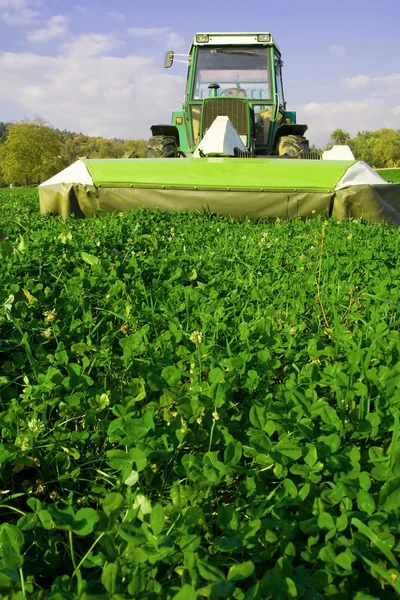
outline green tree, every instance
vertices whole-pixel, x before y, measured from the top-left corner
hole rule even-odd
[[[332,133],[330,137],[330,139],[326,147],[327,150],[331,149],[334,145],[347,145],[351,138],[350,134],[346,132],[341,129],[335,129]]]
[[[130,158],[144,158],[146,157],[148,141],[141,139],[136,140],[126,140],[124,143],[124,156]]]
[[[313,143],[310,147],[310,152],[316,155],[322,155],[323,151],[323,150],[314,144]]]
[[[384,128],[375,132],[374,156],[373,163],[376,168],[395,167],[400,163],[400,134],[392,129]]]
[[[0,144],[0,188],[3,187],[5,187],[6,184],[3,177],[1,165],[2,147],[1,149],[2,144]]]
[[[368,131],[361,131],[363,132],[358,132],[357,136],[349,141],[349,145],[356,159],[364,161],[372,166],[374,164],[375,152],[376,136],[374,132]]]
[[[2,144],[2,158],[1,165],[4,182],[9,183],[15,183],[23,185],[38,183],[47,179],[59,171],[61,166],[61,143],[59,133],[49,125],[44,119],[38,117],[33,120],[25,119],[18,123],[13,123],[8,126],[7,140]]]
[[[388,128],[384,128],[373,132],[369,131],[359,132],[356,137],[350,140],[349,144],[353,152],[356,159],[365,161],[372,166],[378,168],[397,167],[400,163],[400,131],[396,131]]]
[[[99,158],[122,158],[124,155],[124,147],[122,142],[117,140],[108,140],[100,137],[99,142],[99,146],[97,154]]]
[[[7,134],[7,123],[1,122],[0,123],[0,142],[4,142],[6,138]]]

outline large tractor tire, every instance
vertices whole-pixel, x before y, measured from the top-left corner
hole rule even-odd
[[[178,150],[177,143],[175,137],[171,136],[163,135],[158,135],[150,138],[147,151],[147,158],[174,158],[178,156]]]
[[[310,150],[309,145],[309,141],[303,136],[297,135],[293,135],[282,136],[279,140],[277,150],[277,154],[280,156],[289,156],[295,158],[300,158],[309,154]]]

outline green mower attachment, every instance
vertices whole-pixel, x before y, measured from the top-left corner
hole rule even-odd
[[[100,210],[104,213],[129,210],[144,206],[153,210],[200,211],[235,217],[248,217],[252,219],[301,217],[310,218],[321,213],[342,219],[361,217],[372,222],[386,221],[400,225],[400,184],[388,184],[365,163],[353,161],[330,161],[264,158],[193,158],[189,159],[94,159],[80,160],[39,186],[41,213],[59,213],[64,219],[72,216],[91,217]]]

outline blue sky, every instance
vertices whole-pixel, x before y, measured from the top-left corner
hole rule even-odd
[[[0,121],[18,120],[24,117],[43,116],[56,127],[109,137],[150,137],[149,127],[154,122],[169,122],[172,109],[181,108],[186,66],[177,64],[168,70],[163,70],[163,53],[169,49],[185,53],[196,31],[270,31],[277,40],[284,58],[284,83],[288,108],[297,110],[298,121],[309,124],[308,136],[313,144],[325,145],[333,128],[340,127],[354,135],[360,130],[388,127],[400,128],[400,0],[338,0],[329,3],[325,0],[287,0],[281,3],[255,0],[251,3],[203,0],[199,2],[176,3],[154,0],[150,2],[91,0],[0,0]]]

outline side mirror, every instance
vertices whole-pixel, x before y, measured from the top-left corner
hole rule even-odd
[[[172,66],[174,59],[174,51],[168,51],[165,56],[164,61],[164,66],[165,68],[169,68]]]

